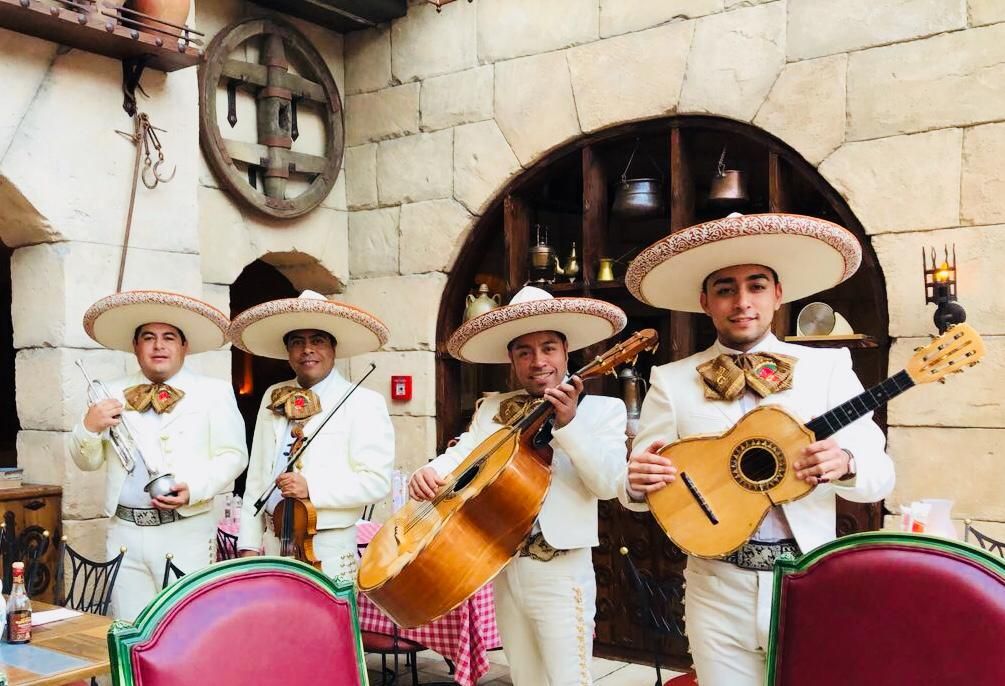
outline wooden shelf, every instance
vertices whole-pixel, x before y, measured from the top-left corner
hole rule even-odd
[[[59,8],[42,4],[39,0],[0,0],[0,27],[53,42],[121,60],[146,57],[145,67],[167,72],[197,65],[202,59],[204,50],[192,41],[181,42],[179,36],[153,31],[148,28],[127,28],[112,18],[100,13],[92,3],[82,0],[76,4],[92,8],[85,13],[69,8]],[[195,40],[194,31],[190,37]]]
[[[592,292],[601,291],[605,291],[625,288],[624,281],[619,279],[614,281],[596,282],[592,283],[587,287],[583,281],[579,280],[572,283],[565,281],[557,281],[552,284],[545,284],[544,289],[554,293],[581,293],[587,290]]]
[[[879,342],[875,337],[865,334],[851,334],[849,335],[827,336],[786,336],[784,340],[788,342],[811,347],[832,348],[846,347],[856,349],[878,348]]]

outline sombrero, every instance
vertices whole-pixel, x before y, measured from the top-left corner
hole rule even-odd
[[[178,328],[184,335],[188,343],[188,353],[193,354],[218,349],[226,342],[228,318],[216,308],[200,300],[176,293],[151,290],[138,290],[118,293],[103,298],[92,305],[84,314],[83,325],[87,335],[106,348],[129,352],[133,352],[133,338],[137,327],[151,323],[164,323]]]
[[[861,247],[856,237],[845,228],[818,218],[789,214],[767,214],[745,215],[735,214],[725,218],[696,225],[666,237],[642,251],[632,262],[624,280],[631,293],[642,302],[661,308],[689,312],[701,312],[699,298],[704,280],[713,272],[735,265],[756,264],[772,268],[778,275],[783,288],[783,302],[798,300],[838,285],[855,273],[861,263]]]
[[[337,340],[336,357],[345,358],[377,350],[388,341],[389,332],[384,323],[368,312],[346,304],[326,299],[323,295],[307,289],[299,297],[270,301],[251,307],[234,318],[227,335],[235,346],[252,354],[277,359],[288,359],[288,354],[283,338],[289,332],[302,329],[314,329],[330,333]]]
[[[525,334],[543,331],[557,331],[566,336],[569,351],[577,350],[607,339],[622,330],[627,322],[627,317],[621,309],[606,302],[589,298],[569,297],[555,298],[549,293],[536,287],[526,286],[515,294],[510,303],[468,320],[451,336],[447,344],[448,352],[459,360],[477,363],[509,363],[507,344]]]

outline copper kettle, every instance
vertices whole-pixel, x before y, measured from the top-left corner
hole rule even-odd
[[[726,148],[724,146],[717,167],[717,171],[711,182],[708,200],[710,204],[724,206],[738,206],[747,202],[749,198],[745,176],[743,172],[738,170],[726,170],[725,165]]]
[[[613,203],[611,210],[612,214],[629,218],[644,218],[661,214],[664,207],[664,197],[662,175],[655,177],[626,178],[640,144],[637,138],[636,143],[617,186]],[[659,175],[660,169],[650,155],[649,160]]]

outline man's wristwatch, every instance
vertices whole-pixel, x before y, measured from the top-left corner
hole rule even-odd
[[[845,475],[841,476],[839,481],[846,481],[855,477],[857,473],[855,458],[852,452],[846,449],[842,449],[848,456],[848,469]]]

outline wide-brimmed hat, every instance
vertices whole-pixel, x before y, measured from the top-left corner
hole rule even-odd
[[[653,306],[678,311],[701,312],[699,298],[704,281],[713,272],[736,265],[753,264],[769,267],[777,273],[783,288],[783,302],[798,300],[838,285],[855,273],[861,263],[861,246],[853,233],[838,225],[818,218],[789,214],[766,214],[744,215],[735,214],[722,219],[703,223],[669,235],[642,251],[632,262],[625,279],[627,287],[636,298]]]
[[[83,317],[83,326],[89,336],[104,347],[133,353],[133,339],[137,328],[145,324],[162,323],[176,327],[183,333],[188,344],[188,353],[192,354],[219,349],[226,341],[228,318],[221,311],[202,301],[176,293],[152,290],[137,290],[117,293],[101,299],[88,308]]]
[[[566,336],[569,351],[577,350],[607,339],[622,330],[627,322],[627,317],[621,309],[609,303],[591,298],[571,297],[556,298],[544,290],[530,286],[526,286],[516,293],[508,305],[497,308],[468,320],[450,338],[446,346],[451,355],[463,361],[479,363],[509,363],[508,345],[512,340],[529,333],[544,331],[557,331]]]
[[[350,305],[330,300],[317,292],[306,290],[299,297],[274,300],[251,307],[234,318],[227,335],[235,346],[252,354],[275,359],[289,359],[283,337],[292,330],[313,329],[330,333],[336,340],[336,358],[346,358],[377,350],[388,341],[389,331],[385,324],[372,314]]]

